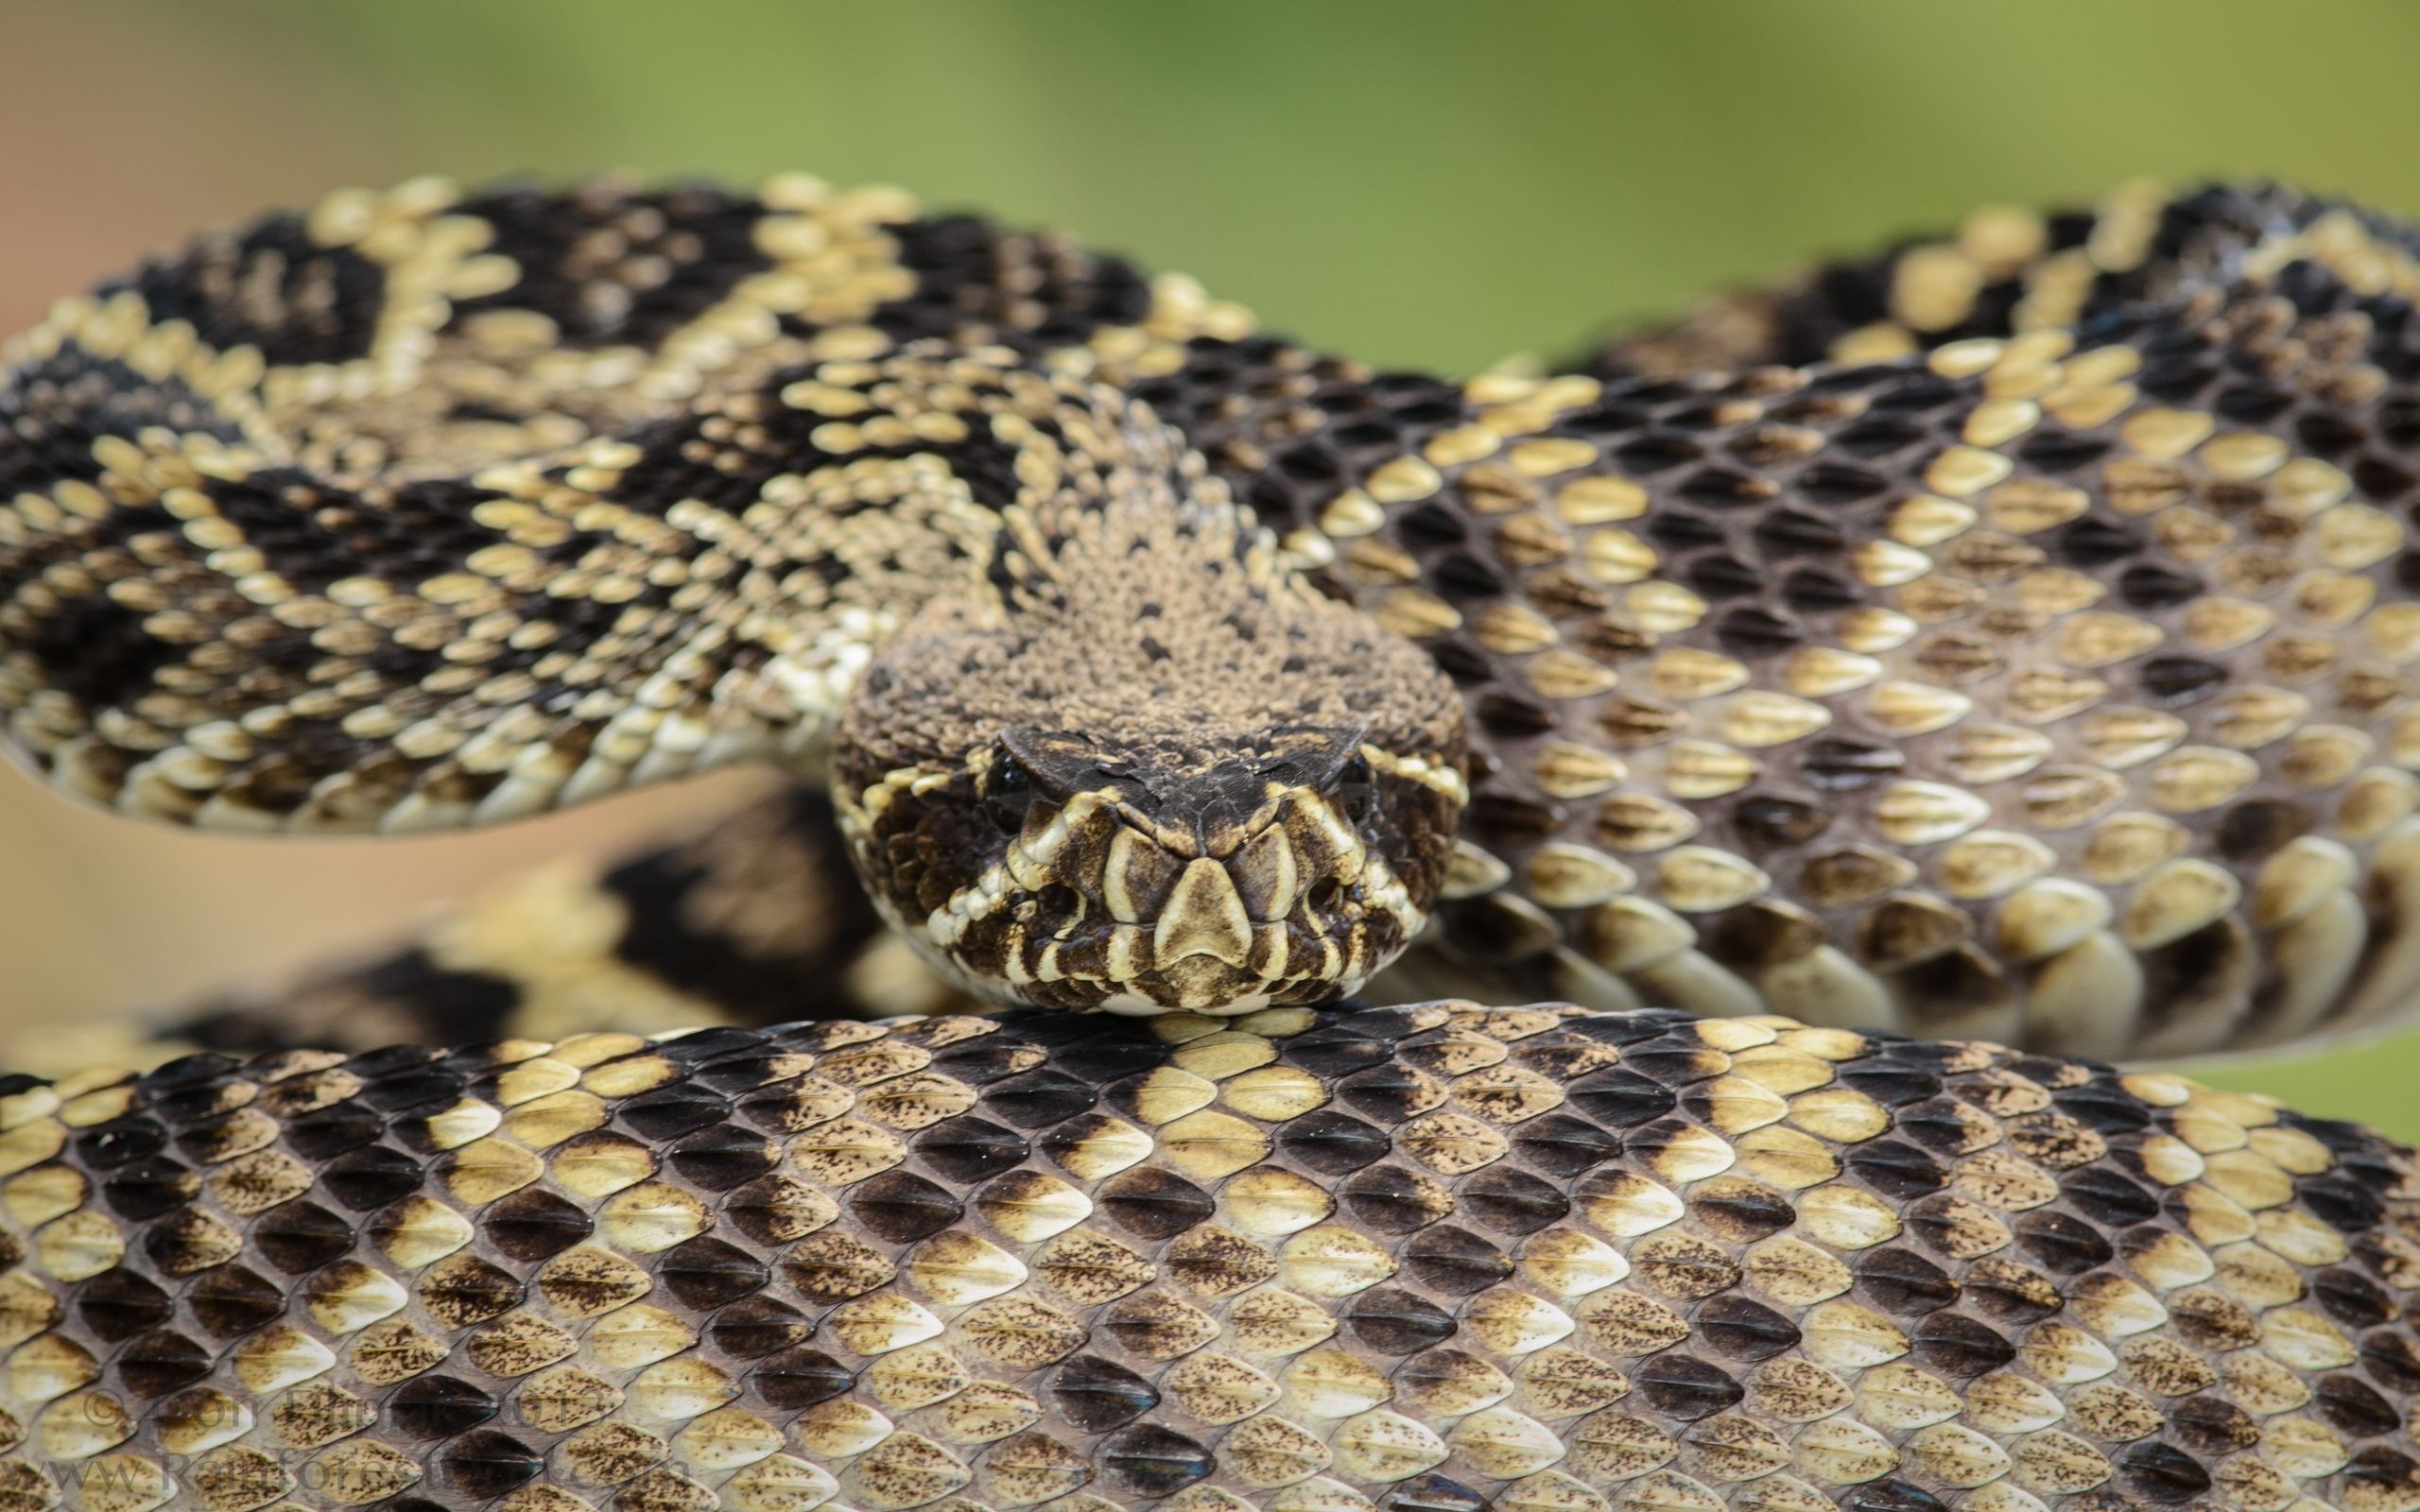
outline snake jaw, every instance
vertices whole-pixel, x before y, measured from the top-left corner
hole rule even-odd
[[[905,839],[972,807],[970,782],[903,772],[840,802],[843,828],[887,919],[942,976],[963,989],[1004,1004],[1120,1013],[1199,1012],[1230,1017],[1268,1005],[1315,1003],[1351,994],[1422,932],[1443,880],[1443,862],[1414,837],[1440,832],[1461,799],[1460,773],[1449,765],[1404,762],[1383,754],[1374,765],[1387,795],[1361,824],[1345,816],[1333,795],[1310,787],[1271,784],[1260,809],[1241,823],[1206,827],[1161,823],[1113,787],[1031,805],[1016,834],[994,841],[997,855],[925,903],[900,896],[891,855],[946,853]]]

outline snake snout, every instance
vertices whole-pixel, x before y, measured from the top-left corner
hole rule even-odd
[[[1188,863],[1153,931],[1153,952],[1163,969],[1189,956],[1207,955],[1239,969],[1249,962],[1252,941],[1252,919],[1225,866],[1210,857],[1200,857]]]
[[[1258,814],[1208,836],[1159,822],[1107,793],[1080,794],[1063,806],[1035,803],[994,877],[962,890],[928,921],[927,937],[979,977],[997,974],[1018,1000],[1123,1012],[1201,1011],[1235,1014],[1270,1002],[1310,1002],[1349,992],[1416,934],[1421,909],[1339,811],[1335,796],[1313,788],[1270,794]]]

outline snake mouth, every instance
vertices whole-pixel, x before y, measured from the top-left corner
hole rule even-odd
[[[1352,993],[1425,927],[1429,889],[1398,875],[1321,794],[1298,788],[1276,797],[1250,820],[1212,836],[1168,832],[1111,794],[1079,793],[1063,806],[1039,805],[1000,859],[920,919],[892,918],[912,944],[948,978],[986,997],[1023,1005],[1136,1014],[1187,1011],[1234,1016],[1265,1006],[1322,1002]]]

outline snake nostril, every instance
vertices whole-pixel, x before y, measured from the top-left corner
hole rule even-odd
[[[1344,898],[1344,885],[1333,876],[1322,879],[1309,889],[1307,896],[1308,908],[1313,915],[1328,915],[1338,911]]]

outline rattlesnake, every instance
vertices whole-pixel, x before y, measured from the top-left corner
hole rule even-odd
[[[1606,347],[1553,376],[1381,373],[1257,333],[1242,310],[1060,241],[787,178],[743,197],[714,189],[349,193],[216,236],[58,310],[12,347],[0,393],[0,703],[9,739],[61,789],[144,817],[255,833],[418,832],[499,821],[744,760],[829,782],[696,848],[485,906],[389,965],[253,1008],[194,1026],[227,1046],[432,1027],[453,1047],[270,1051],[0,1083],[0,1498],[28,1508],[392,1506],[1091,1509],[1773,1512],[2163,1504],[2414,1512],[2420,1481],[2405,1414],[2420,1362],[2400,1297],[2420,1280],[2410,1156],[2370,1134],[2170,1077],[2068,1058],[2233,1048],[2390,1022],[2420,980],[2420,605],[2402,505],[2420,432],[2409,231],[2290,191],[2125,192],[2082,215],[2005,213]],[[863,1022],[839,963],[872,926],[836,874],[845,851],[878,915],[956,991],[1012,1009]],[[1409,948],[1411,979],[1585,1006],[1336,1005]],[[752,1021],[665,1037],[532,1023],[629,997]]]

